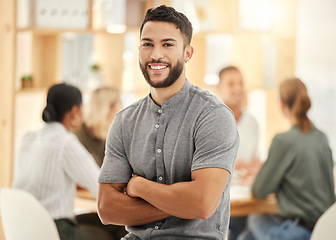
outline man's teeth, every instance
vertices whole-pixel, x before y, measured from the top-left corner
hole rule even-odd
[[[166,66],[150,66],[150,68],[156,70],[160,70],[166,68]]]

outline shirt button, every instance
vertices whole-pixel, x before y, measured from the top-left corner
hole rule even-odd
[[[155,128],[159,128],[159,125],[157,124],[156,123]]]
[[[162,181],[163,179],[163,177],[161,175],[159,178],[159,181]]]
[[[157,152],[160,153],[163,151],[161,149],[157,149]]]
[[[160,113],[161,115],[162,111],[161,108],[160,110],[159,108],[158,113]]]
[[[157,230],[160,228],[157,226],[154,227],[156,231]]]

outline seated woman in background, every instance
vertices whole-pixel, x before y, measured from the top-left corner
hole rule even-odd
[[[318,219],[335,201],[332,155],[326,135],[316,128],[306,115],[311,105],[311,103],[305,86],[298,78],[294,78],[284,81],[280,86],[280,94],[281,106],[283,113],[288,119],[292,125],[291,129],[287,132],[275,136],[272,142],[267,160],[262,167],[256,178],[252,187],[252,193],[257,198],[264,198],[271,193],[275,193],[277,198],[279,215],[253,215],[248,217],[248,230],[241,234],[238,239],[286,239],[305,240],[310,238],[313,227]]]
[[[93,91],[90,97],[88,104],[84,107],[83,122],[80,128],[73,132],[74,133],[87,150],[91,153],[100,168],[102,165],[105,152],[105,145],[106,137],[112,122],[115,116],[122,108],[122,102],[120,97],[120,93],[117,89],[110,87],[102,87]],[[79,222],[91,225],[97,225],[101,224],[99,217],[96,213],[88,213],[77,216]],[[120,239],[127,234],[124,226],[109,225],[104,227],[104,229],[109,231],[116,239]]]
[[[116,113],[122,109],[122,104],[119,91],[114,88],[110,87],[103,87],[95,90],[92,94],[87,106],[84,107],[84,122],[79,130],[75,131],[75,133],[80,141],[92,155],[100,168],[102,164],[104,156],[105,146],[105,142],[108,131],[111,124],[114,118]]]
[[[13,187],[24,190],[32,194],[45,208],[55,221],[61,240],[115,239],[108,232],[103,229],[103,224],[99,227],[95,226],[86,225],[78,223],[74,211],[74,201],[76,190],[76,183],[86,188],[96,197],[98,193],[98,185],[97,181],[99,172],[99,168],[90,154],[71,131],[78,129],[82,123],[82,96],[80,90],[68,84],[58,84],[53,86],[48,90],[47,100],[47,104],[43,112],[42,118],[46,123],[41,129],[35,132],[28,132],[23,138],[20,145],[15,163]]]

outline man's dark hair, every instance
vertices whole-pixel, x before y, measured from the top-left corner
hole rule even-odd
[[[220,80],[221,78],[221,76],[225,73],[231,71],[236,71],[240,73],[240,71],[237,67],[233,66],[228,66],[220,70],[219,75]]]
[[[166,5],[162,5],[160,6],[155,8],[151,8],[147,10],[145,17],[141,25],[140,30],[140,34],[141,36],[142,32],[144,26],[146,22],[151,21],[158,21],[169,22],[175,24],[178,29],[180,29],[181,32],[184,38],[184,46],[190,45],[191,41],[192,35],[193,30],[191,22],[188,19],[183,13],[177,12],[174,8],[165,6]]]

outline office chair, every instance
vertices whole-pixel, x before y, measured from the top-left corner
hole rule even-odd
[[[6,240],[60,240],[60,238],[55,223],[46,210],[40,203],[40,202],[29,193],[24,191],[15,189],[4,188],[0,190],[0,212],[2,220],[3,229]]]
[[[318,220],[315,226],[311,236],[311,240],[322,240],[320,239],[327,240],[334,240],[336,235],[336,230],[335,226],[336,218],[336,203],[333,204],[333,205],[326,210]]]

